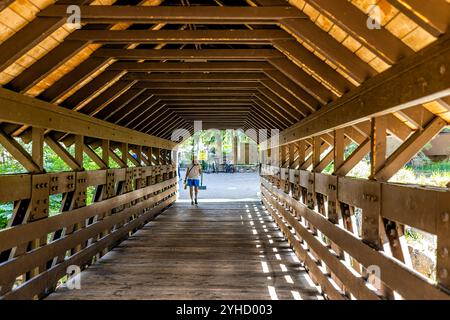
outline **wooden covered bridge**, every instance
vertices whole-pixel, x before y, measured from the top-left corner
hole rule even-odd
[[[0,11],[0,143],[26,172],[0,176],[0,203],[14,203],[8,226],[0,231],[0,295],[1,299],[72,298],[274,298],[277,280],[286,279],[279,292],[292,292],[294,298],[358,299],[448,299],[450,287],[450,189],[391,183],[390,179],[437,134],[450,124],[450,82],[449,1],[443,0],[113,0],[1,0]],[[231,202],[205,204],[195,209],[177,201],[176,150],[180,138],[194,131],[194,120],[202,121],[203,129],[244,129],[260,144],[261,174],[261,198],[259,202]],[[426,278],[412,268],[403,233],[406,225],[432,234],[437,239],[435,280]],[[72,291],[59,289],[73,266],[81,268],[85,289]],[[44,146],[51,149],[72,171],[47,172],[44,167]],[[371,165],[368,180],[345,177],[367,155]],[[49,214],[49,197],[61,195],[60,214]],[[294,252],[298,262],[283,262],[284,269],[270,270],[277,260],[291,259]],[[400,143],[394,151],[387,150],[387,139],[393,137]],[[99,170],[86,170],[86,161],[94,162]],[[332,175],[321,172],[332,163]],[[356,211],[361,214],[360,228],[356,220]],[[273,133],[264,140],[259,132]],[[349,144],[358,145],[349,155]],[[287,285],[297,283],[295,290]]]

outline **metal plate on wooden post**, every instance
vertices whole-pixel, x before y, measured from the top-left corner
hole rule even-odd
[[[116,179],[116,171],[113,169],[109,169],[108,171],[107,169],[106,179],[105,198],[109,198],[115,196],[116,190],[115,191]]]
[[[49,211],[49,194],[50,178],[48,174],[36,174],[32,176],[32,181],[31,202],[30,207],[31,211],[28,220],[30,222],[34,221],[48,217]]]
[[[337,176],[333,176],[319,173],[315,173],[315,190],[316,192],[327,196],[328,197],[328,201],[336,201],[337,197],[337,184],[338,184],[337,180]]]
[[[87,189],[88,173],[84,171],[80,172],[76,172],[76,184],[74,198],[74,205],[73,207],[74,209],[86,206],[86,193]]]
[[[125,182],[124,180],[123,186],[122,193],[126,193],[132,191],[133,187],[134,173],[134,168],[127,168],[125,174]]]
[[[70,192],[75,190],[75,173],[73,172],[62,172],[64,173],[50,174],[48,175],[50,176],[49,183],[49,190],[50,194],[54,194],[65,193]]]
[[[353,206],[361,208],[363,217],[362,222],[362,235],[363,241],[375,248],[380,248],[380,242],[379,223],[381,216],[381,184],[373,181],[368,181],[346,178],[339,178],[338,183],[338,197],[340,201]]]

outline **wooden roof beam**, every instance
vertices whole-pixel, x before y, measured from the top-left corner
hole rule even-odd
[[[144,6],[140,7],[134,6],[80,6],[81,16],[82,23],[136,23],[196,24],[200,23],[207,24],[234,24],[238,23],[257,24],[271,24],[275,23],[280,19],[294,18],[295,19],[307,19],[307,16],[297,9],[293,7],[289,6],[269,8],[256,7],[212,6]],[[52,5],[38,13],[38,17],[61,18],[65,19],[69,16],[66,5]]]
[[[287,57],[298,65],[312,71],[341,94],[346,92],[355,87],[351,82],[346,79],[295,40],[291,40],[275,41],[271,44],[278,50],[268,49],[213,49],[191,50],[153,50],[141,49],[133,50],[111,49],[99,49],[93,56],[106,57],[114,57],[119,59],[134,60],[178,60],[197,61],[198,59],[213,60],[263,60],[281,58]]]
[[[225,73],[234,72],[260,72],[266,70],[275,70],[275,67],[265,62],[188,62],[185,63],[181,62],[167,62],[163,63],[155,62],[145,62],[141,63],[131,62],[116,62],[109,67],[108,70],[123,70],[135,72],[137,71],[142,72],[227,72]]]
[[[433,35],[433,36],[438,37],[442,34],[446,33],[450,24],[449,6],[448,2],[439,0],[430,0],[426,1],[416,0],[389,0],[389,2],[404,14],[410,18],[420,26]]]
[[[162,81],[179,82],[193,81],[198,82],[220,82],[231,81],[231,82],[240,81],[238,82],[248,81],[252,82],[264,79],[267,79],[267,77],[264,73],[260,72],[248,73],[216,73],[212,72],[204,73],[155,73],[153,72],[148,74],[140,72],[128,72],[124,77],[124,79],[129,80],[136,80],[148,82],[160,82]]]
[[[363,61],[326,32],[321,29],[310,20],[298,19],[287,19],[282,21],[282,28],[287,31],[295,37],[305,42],[317,50],[322,55],[341,68],[356,81],[360,83],[377,74],[375,70]]]
[[[450,90],[447,85],[450,81],[450,36],[446,35],[431,45],[398,63],[391,68],[371,79],[352,92],[335,101],[286,130],[280,134],[280,144],[290,143],[308,137],[327,132],[366,120],[374,116],[378,116],[436,100],[450,95]]]
[[[118,62],[110,66],[110,70],[121,70],[147,72],[201,72],[262,72],[271,74],[275,74],[277,83],[281,76],[273,71],[281,71],[285,77],[281,77],[282,81],[289,83],[289,79],[302,88],[305,92],[301,93],[302,97],[298,97],[300,101],[306,100],[306,105],[317,104],[313,102],[314,98],[318,100],[321,104],[325,104],[329,101],[334,100],[336,96],[319,82],[307,74],[301,69],[287,59],[270,59],[270,63],[264,62],[194,62],[186,63],[172,62],[162,63],[146,62],[142,63],[124,62]],[[298,88],[291,92],[300,93]]]
[[[259,82],[178,82],[174,83],[170,82],[161,82],[157,83],[145,82],[139,82],[133,87],[137,88],[156,89],[224,89],[255,89],[265,87]]]
[[[17,60],[27,52],[42,41],[60,27],[67,21],[67,17],[61,16],[56,16],[54,17],[37,17],[9,38],[0,44],[0,72],[4,70]],[[89,4],[93,0],[75,0],[70,2],[70,4],[77,5]],[[66,0],[61,0],[56,3],[67,3]],[[67,9],[67,4],[62,6]]]
[[[233,44],[269,44],[275,40],[287,40],[292,39],[291,35],[282,30],[275,30],[269,29],[267,30],[185,30],[181,31],[177,30],[159,30],[155,31],[141,30],[78,30],[69,35],[65,40],[87,41],[97,43],[148,43],[152,44],[165,43],[177,43],[181,44],[192,43],[200,43],[204,44],[208,43]]]
[[[268,58],[280,58],[285,56],[282,53],[274,49],[204,49],[200,50],[190,49],[163,49],[159,50],[149,49],[110,49],[102,48],[94,52],[92,56],[99,57],[112,57],[117,59],[134,60],[195,60],[199,59],[216,60],[264,60]]]
[[[383,28],[377,29],[368,29],[367,24],[368,16],[351,3],[347,1],[311,0],[304,0],[309,4],[334,22],[340,27],[352,36],[362,42],[371,52],[379,57],[387,63],[392,65],[401,59],[414,53],[413,50],[387,30]]]
[[[237,81],[241,82],[246,81],[259,81],[265,86],[270,89],[273,89],[275,83],[288,92],[312,111],[315,111],[321,107],[321,104],[300,87],[299,87],[282,73],[276,70],[264,70],[264,73],[220,73],[148,73],[150,74],[135,72],[128,73],[123,79],[130,80],[138,80],[142,82],[160,82],[167,81],[172,83],[179,82],[209,82],[218,81],[223,82],[228,81],[232,82]]]
[[[61,108],[49,103],[4,89],[0,89],[0,122],[31,125],[35,127],[80,135],[101,139],[127,143],[133,140],[133,143],[145,146],[159,146],[167,149],[171,149],[175,146],[169,141],[147,135],[94,118],[74,111]]]

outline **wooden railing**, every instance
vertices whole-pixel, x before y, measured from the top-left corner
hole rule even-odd
[[[31,222],[11,226],[0,231],[0,299],[29,299],[46,297],[66,276],[70,266],[85,268],[146,223],[175,201],[177,180],[175,165],[156,165],[156,166],[42,174],[28,174],[5,176],[0,176],[0,202],[15,202],[15,216],[20,215],[20,205],[27,208],[23,214],[33,216],[35,212],[45,213],[42,217],[37,216],[26,220]],[[62,209],[59,214],[48,216],[48,204],[50,195],[63,193]],[[86,191],[88,187],[96,187],[93,204],[86,205]]]
[[[300,259],[308,270],[312,279],[329,299],[450,299],[450,290],[441,284],[436,284],[413,269],[407,259],[399,260],[390,252],[389,247],[398,248],[397,257],[407,249],[403,237],[396,237],[397,241],[389,246],[384,244],[392,239],[389,234],[385,234],[386,222],[393,221],[400,225],[413,227],[436,235],[439,249],[449,241],[450,192],[446,189],[420,187],[387,183],[329,175],[302,170],[280,168],[266,165],[261,168],[261,187],[262,201],[277,223]],[[437,260],[439,279],[445,279],[446,268],[440,267],[447,265],[448,251],[438,249]],[[355,210],[361,210],[361,230],[358,230],[355,218]]]

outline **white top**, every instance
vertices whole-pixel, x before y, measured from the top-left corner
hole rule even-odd
[[[187,171],[187,178],[192,179],[199,179],[201,174],[200,173],[200,165],[196,164],[188,167],[186,173]]]

